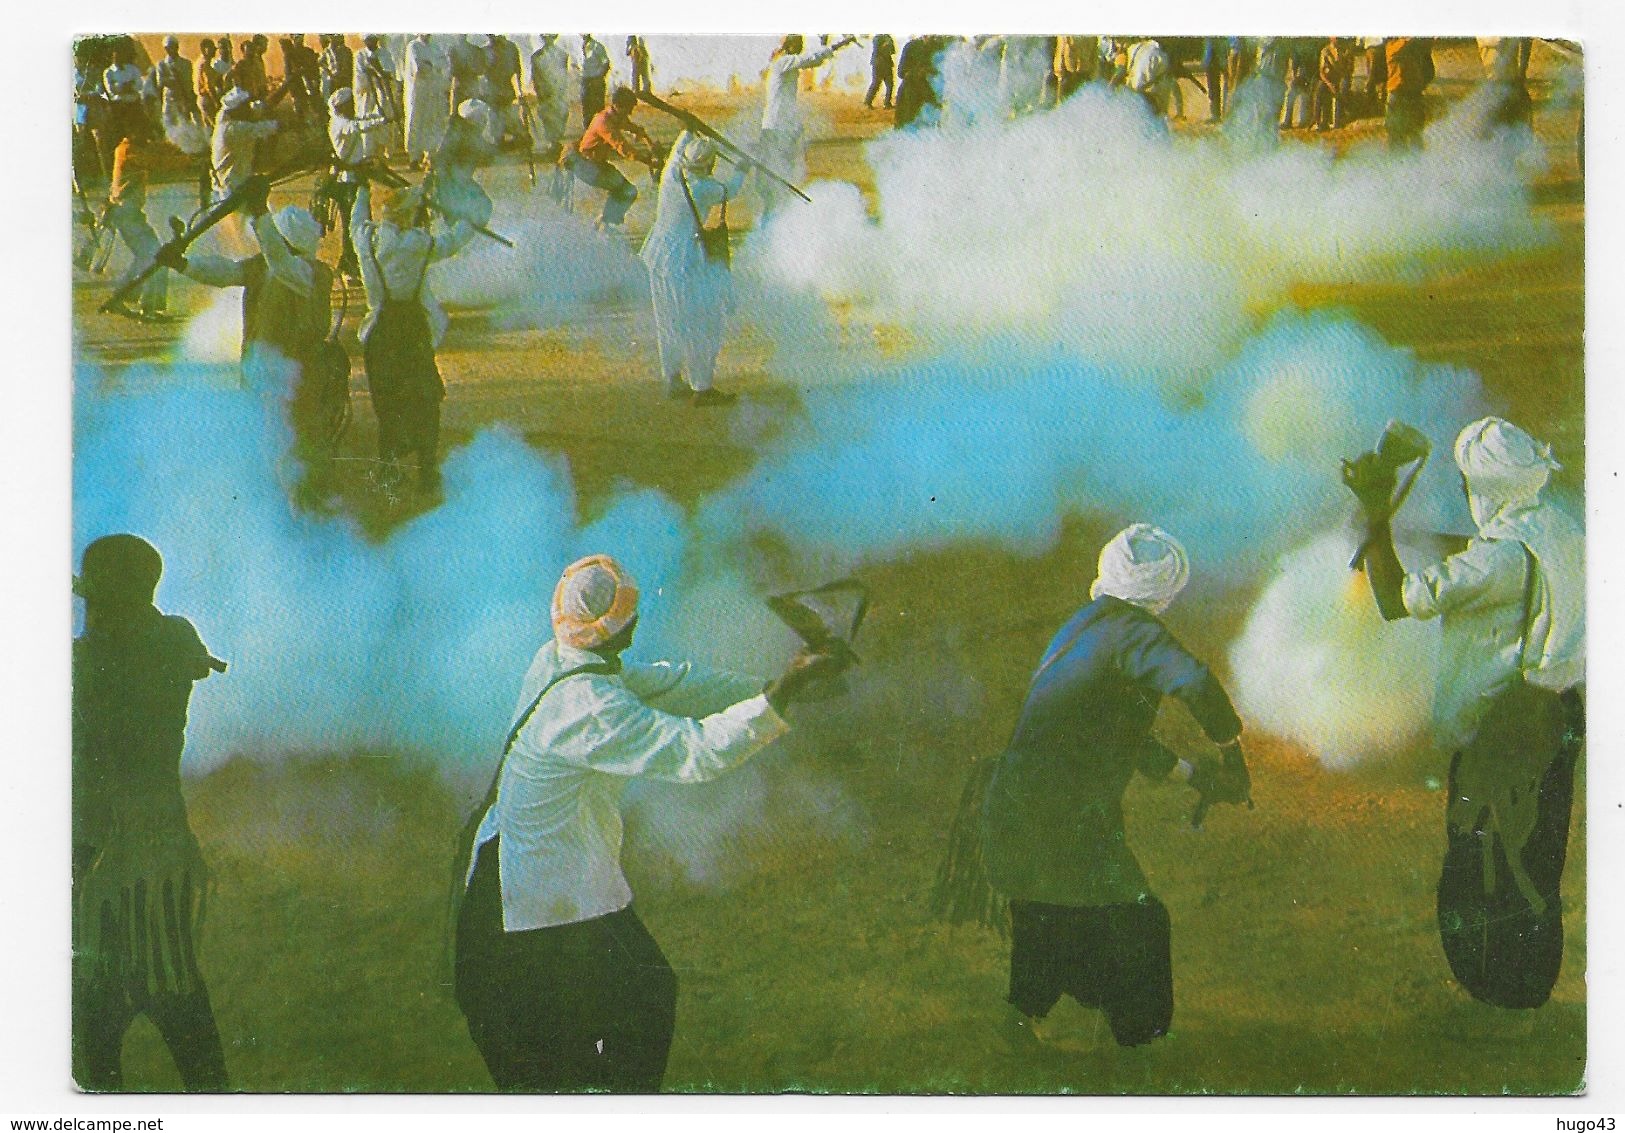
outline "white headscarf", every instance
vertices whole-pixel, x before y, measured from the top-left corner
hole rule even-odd
[[[1189,580],[1189,561],[1185,550],[1178,540],[1153,525],[1137,522],[1119,533],[1101,551],[1098,563],[1098,575],[1090,589],[1092,599],[1107,594],[1146,608],[1157,614],[1164,613]]]
[[[684,130],[673,147],[673,152],[686,172],[693,172],[717,155],[718,149],[716,143],[707,137]]]
[[[1538,568],[1529,633],[1523,656],[1530,682],[1561,690],[1584,680],[1585,636],[1585,563],[1583,530],[1571,516],[1553,504],[1542,502],[1540,496],[1553,471],[1560,468],[1549,447],[1502,418],[1486,417],[1462,429],[1455,444],[1455,459],[1465,478],[1469,505],[1481,539],[1523,542],[1534,556]]]

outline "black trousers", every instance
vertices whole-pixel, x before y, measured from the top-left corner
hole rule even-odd
[[[872,107],[875,96],[884,85],[884,107],[889,109],[893,106],[894,80],[892,72],[888,69],[884,71],[876,70],[872,71],[872,79],[863,102],[866,107]]]
[[[420,488],[430,492],[440,484],[438,444],[445,387],[438,371],[427,313],[415,294],[411,299],[385,299],[363,347],[364,365],[377,422],[380,457],[385,463],[410,456],[416,458]]]
[[[1443,949],[1455,979],[1476,999],[1505,1008],[1538,1008],[1548,1000],[1559,975],[1564,948],[1560,883],[1565,862],[1573,792],[1573,776],[1584,733],[1583,710],[1578,693],[1526,692],[1510,711],[1518,726],[1480,728],[1480,735],[1451,761],[1448,801],[1458,799],[1463,760],[1483,759],[1498,767],[1513,761],[1505,745],[1515,744],[1550,753],[1536,781],[1536,824],[1521,850],[1521,864],[1543,907],[1537,910],[1514,878],[1508,856],[1509,848],[1484,814],[1468,826],[1446,821],[1447,847],[1437,893],[1437,917]]]
[[[677,979],[659,947],[630,908],[574,924],[517,932],[503,931],[497,839],[483,845],[459,914],[456,938],[455,990],[472,1038],[499,1089],[506,1092],[576,1092],[655,1093],[661,1087],[674,1030]]]
[[[1043,1018],[1066,993],[1081,1005],[1102,1010],[1119,1045],[1140,1045],[1167,1033],[1173,1014],[1170,920],[1165,906],[1153,897],[1143,903],[1080,907],[1011,900],[1012,946],[1008,1001],[1029,1016]]]

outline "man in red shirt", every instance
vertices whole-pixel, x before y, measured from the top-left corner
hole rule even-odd
[[[590,122],[578,146],[567,154],[567,162],[571,172],[576,178],[595,188],[606,190],[607,196],[597,226],[600,231],[621,225],[637,196],[637,189],[612,163],[615,157],[636,161],[654,168],[657,158],[652,141],[647,133],[630,119],[637,97],[629,88],[619,87],[614,91],[610,106],[597,113]]]

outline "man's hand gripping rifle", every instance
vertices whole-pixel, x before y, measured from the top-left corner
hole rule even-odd
[[[155,252],[152,261],[115,290],[99,309],[103,312],[114,312],[133,318],[137,316],[124,305],[161,268],[185,271],[185,254],[192,244],[231,214],[240,210],[251,216],[266,210],[269,191],[275,184],[309,171],[299,163],[268,174],[255,174],[226,196],[202,209],[184,224],[177,218],[170,218],[172,237]]]

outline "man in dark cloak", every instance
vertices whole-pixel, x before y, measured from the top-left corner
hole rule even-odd
[[[994,770],[983,807],[983,847],[991,885],[1010,902],[1012,941],[1009,999],[1018,1036],[1041,1039],[1041,1023],[1063,994],[1103,1012],[1119,1045],[1140,1045],[1167,1033],[1173,1014],[1170,919],[1125,841],[1122,795],[1136,771],[1160,780],[1182,762],[1149,737],[1162,697],[1177,696],[1225,756],[1222,771],[1203,771],[1206,801],[1242,802],[1248,799],[1248,775],[1239,745],[1240,722],[1219,682],[1172,635],[1158,618],[1189,579],[1185,551],[1174,538],[1147,524],[1134,524],[1104,547],[1090,601],[1056,636],[1034,678],[1014,735]]]
[[[143,1013],[157,1025],[188,1091],[223,1091],[228,1087],[221,1043],[197,957],[207,872],[185,812],[179,770],[192,685],[225,665],[211,657],[189,620],[161,613],[152,603],[163,560],[149,542],[124,533],[97,539],[86,548],[74,590],[84,601],[84,632],[73,645],[73,882],[72,1042],[75,1079],[88,1091],[116,1091],[122,1088],[121,1045],[129,1026]]]

